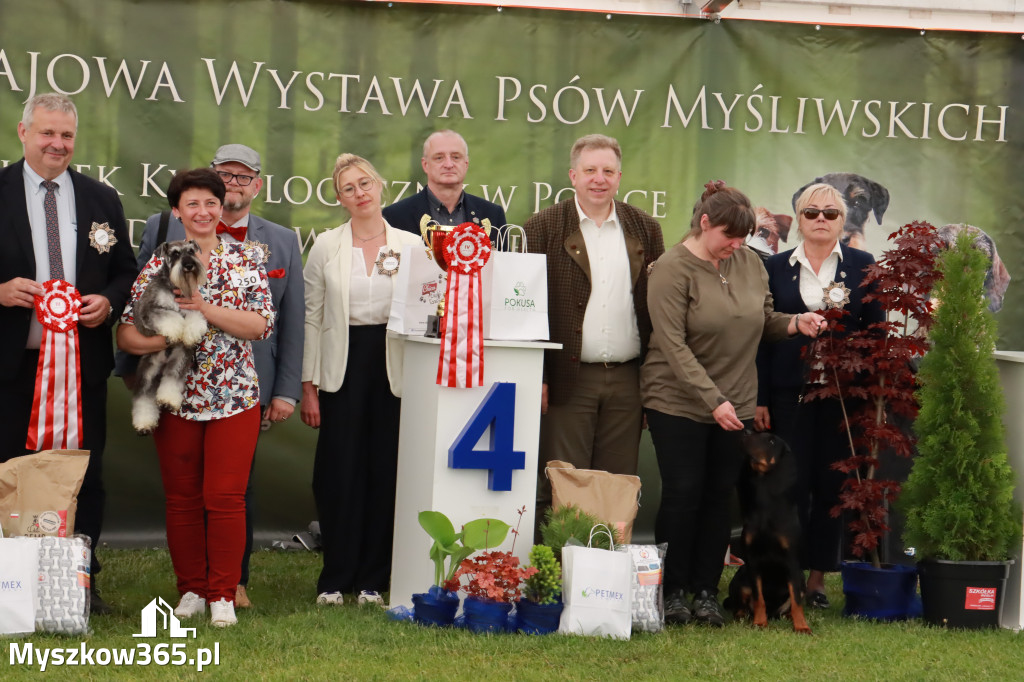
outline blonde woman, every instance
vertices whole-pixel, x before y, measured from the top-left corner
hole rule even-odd
[[[830,510],[836,504],[845,475],[830,467],[849,453],[840,425],[842,414],[837,399],[802,401],[807,371],[801,352],[808,340],[798,338],[776,344],[762,344],[758,354],[759,391],[754,428],[774,431],[789,443],[796,457],[798,475],[795,492],[802,529],[802,563],[809,571],[807,583],[807,605],[819,608],[831,607],[824,586],[824,574],[838,568],[843,519],[831,517]],[[776,311],[799,314],[822,310],[829,295],[832,306],[840,305],[850,313],[840,321],[847,333],[858,330],[884,318],[879,305],[862,301],[866,290],[861,284],[865,268],[875,260],[869,253],[841,244],[847,208],[840,191],[828,184],[814,184],[805,189],[796,201],[798,232],[803,241],[794,249],[773,256],[765,262]]]
[[[384,604],[380,594],[389,588],[394,511],[400,401],[392,394],[385,332],[402,245],[421,243],[419,237],[388,225],[380,211],[384,179],[367,160],[352,154],[342,154],[336,161],[333,177],[337,197],[351,219],[319,235],[310,251],[304,271],[306,312],[301,420],[319,431],[313,474],[313,488],[322,537],[323,567],[317,584],[317,603],[341,605],[344,593],[359,594],[358,603]]]

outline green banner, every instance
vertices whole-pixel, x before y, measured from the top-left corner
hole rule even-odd
[[[978,225],[992,237],[1011,276],[1024,276],[1020,196],[1024,46],[1018,35],[944,32],[700,20],[535,10],[409,4],[239,1],[36,0],[0,3],[0,132],[0,164],[22,157],[15,129],[30,93],[57,90],[73,95],[81,116],[74,165],[118,189],[138,243],[144,218],[167,207],[163,193],[174,169],[207,164],[219,144],[241,141],[263,152],[266,186],[253,209],[265,217],[295,228],[306,248],[317,233],[345,220],[331,189],[330,174],[337,154],[350,151],[369,158],[389,181],[387,200],[396,201],[421,187],[421,142],[433,130],[453,127],[469,141],[471,161],[466,190],[501,203],[515,224],[572,192],[567,176],[569,147],[582,134],[602,132],[619,138],[624,154],[620,197],[660,218],[669,244],[682,236],[704,181],[722,178],[774,213],[790,213],[794,191],[830,172],[858,174],[889,191],[885,212],[866,212],[865,247],[878,255],[892,230],[910,220]],[[264,518],[271,526],[290,527],[313,516],[307,486],[315,433],[294,422],[261,440],[256,469],[262,485],[289,488],[276,498],[300,500],[287,509],[266,507]],[[135,439],[126,428],[127,395],[111,403],[110,475],[129,479],[143,466],[145,483],[130,488],[143,506],[160,497],[152,458],[123,455],[122,449],[152,453],[149,439]],[[999,320],[1001,349],[1024,348],[1024,326],[1011,283]],[[131,529],[134,521],[114,510],[112,523]]]

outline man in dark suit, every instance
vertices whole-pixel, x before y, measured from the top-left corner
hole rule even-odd
[[[547,254],[550,337],[563,348],[545,351],[539,455],[538,519],[550,501],[550,489],[542,470],[550,460],[568,461],[578,468],[597,469],[624,474],[636,474],[642,417],[638,374],[652,329],[647,304],[648,265],[661,256],[665,248],[659,222],[639,209],[614,199],[621,177],[621,151],[615,139],[602,135],[588,135],[574,142],[569,173],[576,196],[535,214],[525,224],[529,251]]]
[[[443,130],[431,134],[425,141],[421,163],[427,178],[427,185],[422,191],[384,208],[383,214],[388,223],[393,226],[419,235],[421,221],[424,216],[441,224],[456,226],[465,222],[481,224],[484,219],[490,220],[492,242],[496,242],[497,229],[506,223],[505,213],[501,206],[464,192],[463,184],[469,165],[468,147],[462,136],[452,130]]]
[[[18,130],[25,158],[0,171],[0,232],[4,244],[0,256],[0,370],[0,462],[29,452],[26,447],[43,331],[34,311],[34,296],[43,294],[42,282],[60,278],[75,286],[83,297],[77,332],[79,345],[82,423],[79,447],[90,451],[89,463],[78,498],[75,530],[89,536],[95,553],[102,527],[105,493],[102,480],[102,459],[106,435],[106,382],[113,365],[112,325],[119,317],[137,273],[123,210],[115,190],[69,168],[76,140],[77,112],[69,97],[50,93],[33,96],[27,103]],[[94,614],[109,610],[96,593],[95,576],[91,584]],[[100,570],[93,556],[93,572]]]
[[[242,144],[229,144],[218,148],[211,165],[224,181],[227,189],[222,220],[217,232],[226,241],[246,241],[260,243],[268,257],[266,264],[272,297],[277,314],[275,328],[269,338],[252,344],[260,388],[260,401],[265,426],[288,419],[301,396],[301,369],[304,339],[304,284],[299,240],[294,231],[251,214],[251,203],[262,187],[260,154]],[[246,492],[246,518],[247,538],[240,583],[236,592],[235,605],[240,608],[252,606],[246,591],[249,575],[249,562],[253,541],[252,469]],[[140,246],[138,265],[143,268],[157,246],[161,214],[156,214],[147,220]],[[167,225],[166,242],[185,239],[184,228],[179,220],[171,218]]]

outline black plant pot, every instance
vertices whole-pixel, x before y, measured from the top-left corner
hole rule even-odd
[[[1012,561],[1001,562],[983,561],[953,561],[930,559],[918,563],[925,622],[952,627],[978,629],[998,626],[1002,611],[1006,581]]]

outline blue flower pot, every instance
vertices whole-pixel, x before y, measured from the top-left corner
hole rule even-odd
[[[452,626],[459,604],[459,599],[457,593],[446,591],[437,586],[432,586],[427,593],[417,593],[412,595],[414,621],[423,625],[442,627]]]
[[[463,605],[466,627],[470,630],[477,633],[496,632],[502,632],[507,630],[508,615],[512,607],[512,603],[480,599],[469,595],[464,601]]]
[[[845,600],[844,615],[861,617],[879,620],[902,620],[919,617],[922,609],[920,598],[917,594],[917,575],[916,566],[888,565],[878,568],[867,562],[844,562],[841,567]]]
[[[539,604],[522,598],[517,604],[516,617],[515,621],[517,631],[531,635],[548,634],[558,631],[560,619],[563,608],[563,604],[560,600],[550,604]]]

